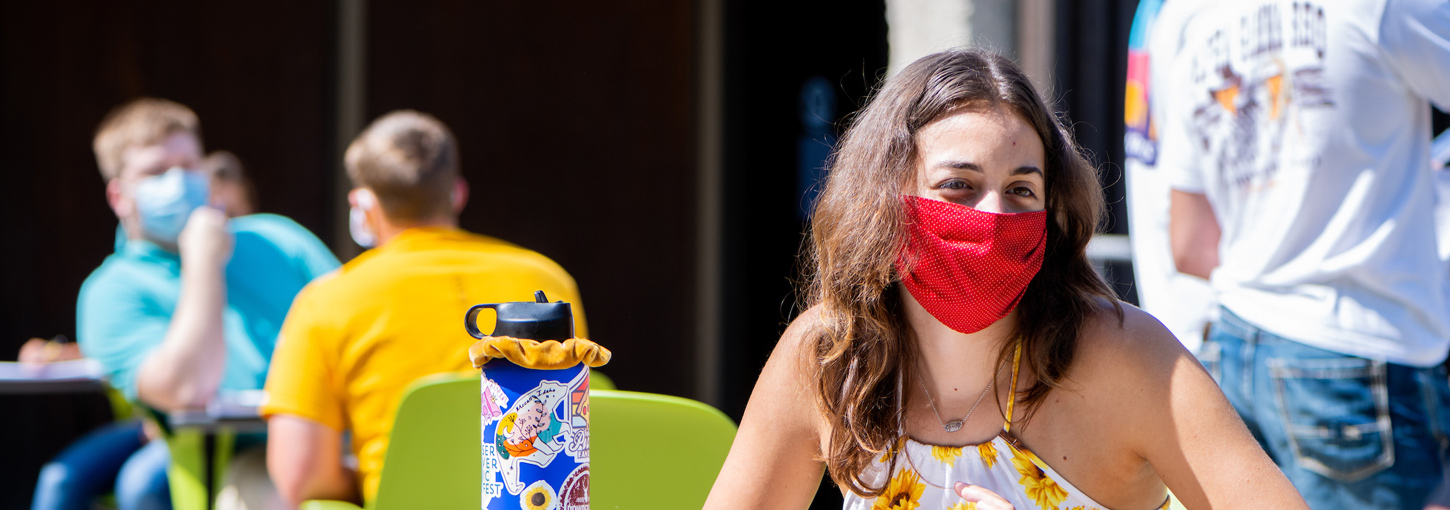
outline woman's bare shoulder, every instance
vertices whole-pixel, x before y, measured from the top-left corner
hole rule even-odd
[[[751,399],[751,406],[762,400],[778,403],[788,401],[787,407],[800,414],[798,418],[814,423],[814,408],[811,392],[802,390],[812,389],[814,384],[814,333],[820,320],[821,312],[819,305],[807,309],[793,320],[782,335],[763,368]]]
[[[1080,332],[1073,373],[1087,379],[1079,382],[1088,383],[1108,383],[1107,388],[1115,388],[1123,384],[1149,384],[1155,381],[1166,383],[1175,365],[1185,358],[1193,358],[1182,345],[1156,318],[1144,311],[1127,303],[1118,303],[1121,307],[1121,317],[1111,302],[1099,300],[1097,307],[1084,323]]]
[[[780,337],[770,356],[770,363],[791,361],[791,370],[802,376],[810,376],[813,372],[815,358],[814,353],[826,313],[823,305],[813,305],[800,312],[788,325]]]

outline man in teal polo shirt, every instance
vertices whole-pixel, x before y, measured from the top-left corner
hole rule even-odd
[[[228,220],[223,212],[208,206],[207,176],[198,170],[203,155],[199,123],[194,113],[178,103],[142,98],[117,108],[103,121],[93,144],[106,187],[107,198],[126,235],[126,241],[82,285],[78,308],[78,339],[83,353],[103,363],[112,383],[129,397],[164,412],[203,407],[216,396],[229,391],[262,389],[278,332],[294,297],[311,280],[338,267],[338,261],[314,235],[288,218],[263,213]],[[266,471],[258,451],[238,453],[236,462]],[[165,445],[155,440],[136,455]],[[249,508],[270,507],[268,502],[247,502]],[[239,488],[245,498],[250,488]]]

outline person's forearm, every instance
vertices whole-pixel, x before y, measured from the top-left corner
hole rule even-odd
[[[268,418],[268,471],[280,495],[291,504],[297,505],[306,500],[324,499],[362,503],[355,468],[344,462],[341,432],[307,418],[285,414],[277,414]]]
[[[218,388],[224,371],[226,356],[222,317],[226,302],[226,285],[224,267],[207,264],[187,264],[183,262],[180,292],[170,325],[163,341],[144,362],[137,381],[139,394],[142,400],[162,410],[171,410],[204,406]]]
[[[1179,272],[1207,279],[1219,263],[1218,253],[1221,231],[1211,205],[1205,195],[1171,190],[1169,231],[1170,244],[1175,265]]]
[[[290,504],[299,505],[302,501],[315,500],[329,500],[344,501],[359,504],[363,503],[357,484],[355,472],[339,464],[336,468],[316,477],[306,481],[301,489],[288,494],[284,493],[284,497]]]

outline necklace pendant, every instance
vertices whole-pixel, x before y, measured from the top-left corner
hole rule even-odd
[[[963,424],[962,420],[956,420],[945,423],[943,426],[947,432],[955,432],[961,429]]]

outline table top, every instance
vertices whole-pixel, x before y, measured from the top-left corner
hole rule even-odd
[[[215,415],[205,410],[185,410],[168,413],[168,421],[171,427],[179,429],[187,429],[192,428],[213,431],[227,429],[236,432],[262,432],[266,430],[266,421],[254,411],[250,414]]]
[[[257,412],[265,394],[259,390],[224,392],[210,402],[204,409],[182,410],[168,413],[168,422],[172,428],[197,428],[210,431],[225,429],[237,432],[260,432],[266,430],[266,422]]]
[[[95,392],[105,391],[104,370],[100,363],[92,358],[40,364],[12,362],[0,362],[0,394],[43,394]]]

